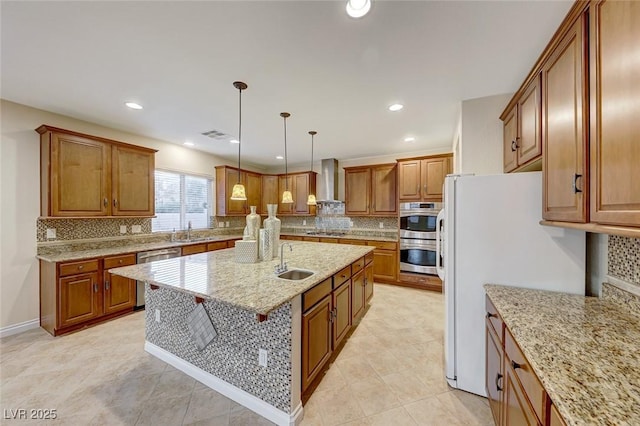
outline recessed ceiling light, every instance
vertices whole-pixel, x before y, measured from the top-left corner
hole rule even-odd
[[[388,109],[391,111],[398,111],[402,109],[403,109],[404,106],[401,104],[393,104],[388,107]]]
[[[194,145],[194,143],[190,142],[185,142],[182,144],[186,146],[193,147]]]
[[[368,13],[371,7],[371,0],[348,0],[346,7],[347,14],[351,17],[358,18],[362,17]]]
[[[235,144],[239,144],[239,141],[235,139],[231,139],[230,142],[231,143]]]
[[[284,157],[279,155],[275,157],[277,158],[275,159],[282,160],[284,159]]]
[[[134,102],[133,102],[125,102],[125,105],[130,108],[133,109],[140,110],[144,108],[139,104]]]
[[[408,137],[403,140],[406,142],[411,142],[415,141],[415,137]]]

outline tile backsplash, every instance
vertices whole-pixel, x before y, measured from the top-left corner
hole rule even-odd
[[[95,218],[73,219],[37,219],[37,242],[55,241],[115,237],[121,236],[120,227],[125,225],[127,229],[126,235],[132,235],[132,226],[140,226],[140,232],[135,235],[151,233],[151,218]],[[55,229],[56,238],[47,238],[47,229]]]
[[[608,239],[608,274],[632,284],[636,285],[640,287],[640,239],[624,237],[620,236],[610,235]]]

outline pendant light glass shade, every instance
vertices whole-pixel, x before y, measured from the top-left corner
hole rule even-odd
[[[349,16],[353,18],[360,18],[366,15],[369,11],[371,7],[371,0],[348,0],[346,6],[346,11]]]
[[[318,133],[315,131],[310,131],[308,132],[311,136],[311,159],[310,172],[313,172],[313,156],[314,136]],[[315,194],[309,193],[307,201],[307,205],[316,205],[316,199]]]
[[[292,194],[288,187],[287,152],[287,140],[286,135],[287,137],[286,126],[286,119],[291,115],[287,112],[282,112],[279,116],[283,117],[284,125],[284,144],[285,150],[284,154],[285,164],[285,190],[282,195],[282,199],[281,204],[289,204],[293,203]]]
[[[241,173],[240,169],[241,137],[241,114],[242,110],[241,103],[241,96],[242,90],[244,90],[248,87],[246,83],[238,81],[233,83],[234,87],[239,90],[239,120],[238,143],[238,179],[232,190],[230,200],[243,201],[247,200],[245,188],[240,179]]]

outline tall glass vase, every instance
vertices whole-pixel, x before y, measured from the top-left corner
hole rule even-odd
[[[256,206],[250,206],[250,214],[246,216],[246,220],[247,232],[250,240],[259,241],[259,232],[261,225],[261,220],[260,215],[256,213]]]
[[[264,221],[264,229],[269,231],[270,245],[272,249],[272,254],[274,258],[278,257],[278,251],[280,240],[280,235],[281,223],[280,219],[275,216],[276,215],[278,204],[267,204],[268,217]]]

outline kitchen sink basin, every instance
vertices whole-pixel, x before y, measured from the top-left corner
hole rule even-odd
[[[302,280],[314,274],[313,271],[298,269],[294,269],[283,272],[277,275],[278,278],[289,280]]]

